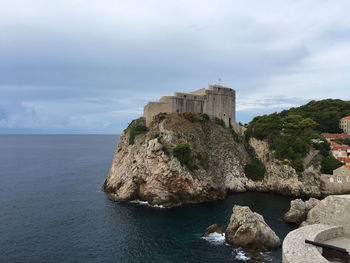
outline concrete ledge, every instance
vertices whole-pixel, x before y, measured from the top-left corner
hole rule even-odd
[[[321,242],[343,235],[343,228],[338,226],[333,226],[322,224],[315,224],[313,225],[305,226],[290,232],[286,237],[283,242],[282,249],[282,263],[325,263],[330,262],[321,255],[322,249],[309,244],[305,244],[305,239],[308,239],[312,241]]]

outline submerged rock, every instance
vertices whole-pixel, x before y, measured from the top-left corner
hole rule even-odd
[[[224,234],[226,230],[226,227],[221,227],[216,224],[213,224],[209,226],[205,231],[205,235],[208,235],[215,232],[216,233],[220,234]]]
[[[257,213],[251,211],[249,207],[245,206],[241,206],[235,205],[233,208],[233,213],[230,219],[230,222],[226,230],[225,235],[226,241],[230,244],[241,247],[246,250],[251,251],[267,251],[278,247],[282,244],[279,238],[275,233],[266,223],[261,215]]]
[[[285,222],[299,224],[303,222],[306,218],[309,211],[320,202],[319,200],[314,198],[310,198],[308,201],[304,202],[303,200],[299,199],[292,200],[290,206],[290,210],[284,215],[283,219]]]

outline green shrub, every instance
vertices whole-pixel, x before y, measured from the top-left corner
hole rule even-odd
[[[198,121],[198,119],[194,113],[190,112],[186,112],[184,113],[183,114],[184,118],[192,122],[194,122]]]
[[[166,113],[162,112],[158,114],[154,117],[154,120],[158,123],[159,123],[166,118]]]
[[[237,133],[231,128],[230,127],[230,132],[233,137],[233,139],[236,141],[234,142],[239,142],[239,137]]]
[[[204,113],[203,115],[202,113],[203,120],[209,120],[209,116],[208,115]]]
[[[173,155],[180,161],[181,165],[183,165],[187,166],[190,170],[192,170],[196,169],[196,165],[194,163],[192,159],[190,146],[187,144],[178,144],[173,150]]]
[[[144,124],[140,124],[134,123],[136,124],[132,124],[129,128],[129,145],[130,145],[134,144],[135,136],[138,134],[140,134],[148,131],[148,129]]]
[[[133,145],[134,143],[136,132],[134,127],[130,127],[129,134],[129,145]]]
[[[313,143],[312,145],[314,149],[319,150],[320,154],[325,157],[328,157],[330,153],[330,144],[324,139],[323,138],[323,143]]]
[[[215,119],[215,123],[225,128],[226,126],[225,127],[225,122],[223,120],[216,117]]]
[[[207,152],[203,152],[201,155],[200,160],[200,165],[206,169],[210,168],[209,167],[209,154]]]
[[[304,167],[303,162],[301,158],[297,158],[293,160],[291,164],[291,166],[295,169],[298,174],[300,174],[304,171]]]
[[[251,162],[250,163],[245,165],[244,170],[245,173],[248,178],[254,181],[259,181],[263,180],[266,169],[262,162],[256,158],[251,158]]]
[[[335,170],[343,165],[343,163],[336,159],[333,155],[329,155],[328,157],[324,157],[321,163],[321,172],[327,174],[332,174],[334,169]]]
[[[168,148],[164,145],[162,145],[162,149],[163,151],[166,155],[170,156],[170,152]]]

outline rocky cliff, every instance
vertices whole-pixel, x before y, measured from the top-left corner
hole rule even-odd
[[[309,153],[303,160],[303,164],[306,169],[299,175],[289,164],[288,160],[282,161],[278,160],[273,157],[273,152],[270,151],[268,143],[254,138],[250,138],[249,141],[250,146],[254,149],[258,159],[266,166],[266,172],[262,181],[256,182],[249,181],[246,186],[246,189],[260,191],[271,191],[292,196],[304,196],[317,197],[321,196],[320,186],[321,188],[320,177],[321,174],[320,169],[321,167],[318,158],[318,151],[312,150]]]
[[[228,192],[240,192],[248,190],[267,191],[272,191],[295,196],[316,196],[320,195],[318,175],[320,170],[312,165],[310,160],[305,160],[307,169],[302,175],[298,175],[293,168],[274,159],[265,142],[252,139],[246,144],[242,131],[235,132],[230,127],[224,127],[222,120],[209,120],[207,116],[190,113],[181,114],[159,114],[147,129],[143,119],[134,120],[121,135],[111,169],[103,186],[103,190],[110,193],[110,199],[116,201],[126,201],[136,199],[147,201],[151,204],[160,204],[166,206],[185,203],[195,203],[223,199]],[[266,172],[262,181],[254,181],[248,178],[244,172],[244,166],[250,162],[249,146],[254,149],[257,156],[266,166]]]

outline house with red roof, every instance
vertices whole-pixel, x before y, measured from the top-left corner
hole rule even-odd
[[[333,146],[335,147],[331,147],[333,156],[336,158],[342,157],[346,158],[350,157],[350,147],[348,146]]]
[[[350,116],[346,116],[346,117],[341,118],[339,122],[339,128],[341,128],[344,132],[345,133],[349,135],[350,135]]]
[[[341,147],[341,145],[333,141],[329,141],[329,143],[331,147],[331,148],[336,147]]]
[[[334,139],[345,139],[350,137],[346,134],[345,133],[339,134],[324,133],[322,134],[324,137],[328,142]]]
[[[350,158],[348,157],[338,157],[337,159],[343,163],[348,166],[350,166]]]

